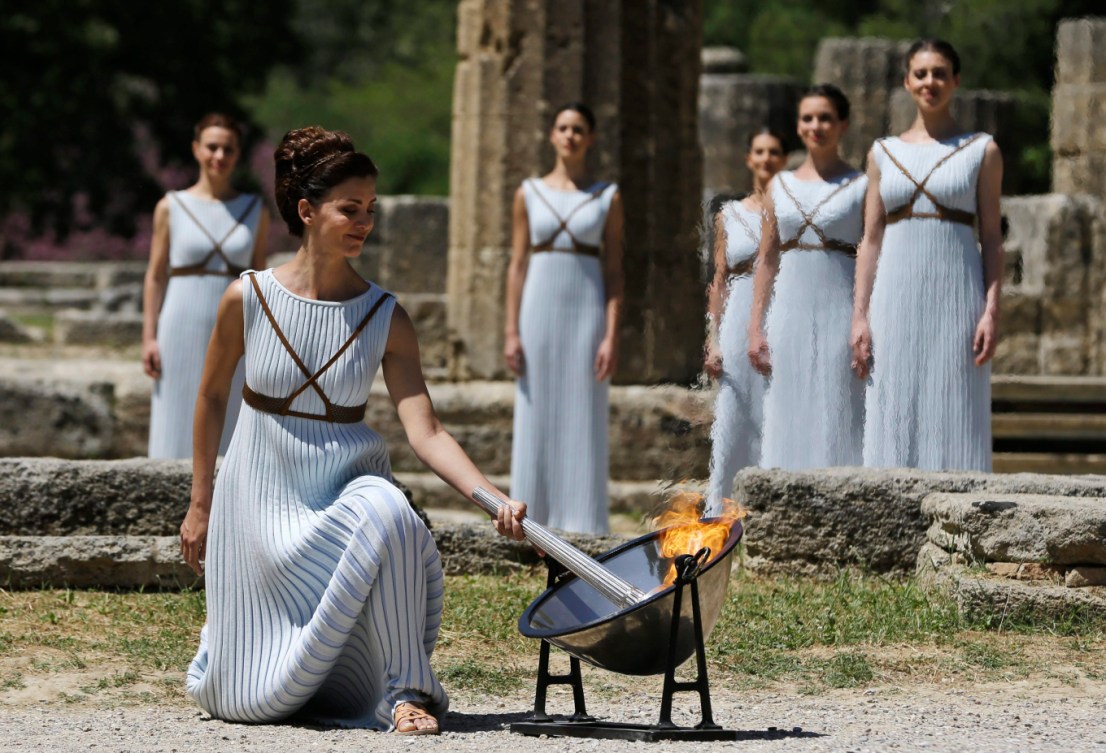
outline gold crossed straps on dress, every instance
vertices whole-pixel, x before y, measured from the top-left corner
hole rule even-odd
[[[335,423],[358,423],[364,419],[367,403],[355,406],[343,406],[332,403],[317,382],[320,378],[354,342],[381,306],[392,295],[386,292],[379,298],[346,341],[322,367],[312,374],[295,351],[279,326],[262,292],[254,272],[250,272],[248,276],[264,313],[282,344],[302,373],[307,377],[307,381],[286,398],[271,397],[256,392],[246,384],[243,385],[243,400],[250,406],[260,411],[278,415],[319,420]],[[294,400],[309,388],[313,389],[325,405],[325,414],[315,414],[292,410],[291,406]]]
[[[754,255],[747,258],[733,265],[727,266],[727,275],[731,277],[743,277],[751,274],[754,268],[756,256]],[[727,206],[730,216],[738,222],[755,246],[759,244],[759,238],[753,229],[741,215],[734,205],[741,203],[736,201]]]
[[[895,158],[882,139],[877,142],[891,161],[916,188],[910,199],[898,209],[887,211],[885,224],[890,225],[909,218],[936,219],[972,226],[975,219],[974,213],[945,206],[938,201],[931,192],[926,189],[926,185],[935,172],[952,157],[981,137],[982,133],[976,133],[963,142],[937,162],[920,182]],[[917,212],[914,207],[918,199],[923,195],[934,204],[936,212]]]
[[[221,240],[216,240],[200,221],[174,193],[169,193],[212,244],[212,248],[199,264],[170,268],[169,272],[170,276],[211,275],[239,277],[247,268],[236,266],[229,260],[222,248],[222,244],[241,226],[247,216],[251,213],[260,198],[255,195],[244,210],[236,219],[234,226],[227,232]],[[220,257],[226,266],[226,270],[210,270],[205,267],[215,256]]]
[[[857,250],[857,246],[843,241],[828,238],[822,228],[815,223],[815,218],[824,205],[859,178],[862,173],[856,173],[823,198],[810,213],[805,212],[801,204],[788,187],[786,181],[780,176],[779,185],[791,200],[802,217],[804,221],[796,232],[795,236],[780,246],[780,252],[792,250],[824,250],[840,252],[855,257]],[[818,244],[802,243],[801,238],[808,227],[814,232],[820,241]]]
[[[540,181],[534,180],[534,193],[546,206],[559,224],[558,228],[547,240],[532,247],[532,251],[536,252],[551,251],[567,251],[571,249],[554,249],[553,242],[562,232],[567,234],[573,245],[571,251],[578,254],[597,257],[600,255],[600,247],[582,243],[576,238],[568,227],[568,223],[577,212],[585,206],[599,197],[607,184],[599,183],[597,187],[590,192],[588,197],[573,209],[566,217],[562,218],[536,185]]]

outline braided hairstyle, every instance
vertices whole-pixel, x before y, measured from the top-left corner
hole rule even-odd
[[[302,198],[316,205],[334,187],[351,178],[375,178],[378,174],[377,167],[368,155],[356,151],[352,139],[345,132],[328,130],[318,126],[311,126],[287,132],[274,153],[276,178],[275,193],[277,207],[292,236],[303,237],[304,226],[297,209]]]

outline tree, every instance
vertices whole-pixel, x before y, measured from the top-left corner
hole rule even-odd
[[[167,3],[144,3],[121,0],[38,0],[34,3],[3,2],[0,8],[0,44],[9,63],[0,82],[0,182],[0,217],[16,211],[29,213],[34,231],[50,230],[62,237],[76,224],[102,224],[116,234],[133,232],[135,214],[148,212],[161,191],[154,174],[159,165],[188,164],[192,124],[206,111],[222,110],[244,115],[237,103],[241,92],[260,87],[274,60],[297,61],[302,48],[289,29],[290,0],[177,0]]]

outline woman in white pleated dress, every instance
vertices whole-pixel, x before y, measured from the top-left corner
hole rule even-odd
[[[759,464],[764,393],[767,385],[765,377],[752,369],[747,356],[747,330],[753,295],[753,269],[762,229],[766,190],[771,179],[786,165],[786,150],[782,136],[766,126],[749,135],[745,162],[753,177],[754,191],[744,198],[723,203],[713,217],[714,275],[708,290],[708,337],[706,345],[705,372],[719,383],[711,432],[712,448],[706,511],[708,515],[721,511],[722,500],[732,495],[735,476],[739,469]]]
[[[143,306],[143,368],[153,380],[148,451],[150,458],[186,458],[191,456],[194,409],[206,351],[214,326],[218,304],[228,285],[245,269],[264,267],[268,216],[258,195],[237,192],[230,182],[240,154],[240,128],[231,117],[214,112],[203,117],[195,127],[192,151],[200,170],[197,182],[187,190],[169,192],[155,207],[150,257],[145,279]],[[241,403],[236,397],[229,406],[218,452],[225,454]],[[240,387],[242,374],[235,375]]]
[[[848,125],[849,103],[844,94],[834,85],[822,84],[809,89],[799,101],[798,131],[808,155],[797,169],[776,174],[769,189],[754,284],[754,302],[749,323],[748,354],[755,369],[772,377],[765,396],[760,466],[793,470],[862,464],[863,386],[850,372],[849,332],[851,319],[856,246],[860,240],[866,177],[841,159],[837,146]]]
[[[530,518],[563,531],[598,534],[608,532],[608,451],[609,381],[617,366],[619,321],[622,298],[622,204],[616,185],[594,179],[589,173],[585,157],[595,138],[595,118],[587,106],[574,102],[557,111],[550,136],[557,157],[553,171],[542,177],[525,180],[516,193],[513,210],[512,254],[507,279],[505,358],[509,369],[517,376],[511,470],[511,495],[527,502]]]
[[[1000,204],[1003,159],[997,146],[988,134],[963,132],[952,117],[949,106],[959,82],[960,60],[947,41],[922,39],[909,50],[904,85],[918,106],[914,125],[900,136],[877,140],[869,158],[865,237],[860,247],[852,335],[856,375],[868,380],[864,458],[865,465],[943,470],[991,471],[990,361],[996,348],[1003,261]],[[978,218],[979,244],[973,231]]]
[[[430,533],[392,480],[385,441],[363,421],[371,383],[379,368],[416,456],[466,497],[477,487],[493,488],[439,422],[426,391],[413,322],[392,295],[360,277],[350,265],[373,227],[376,165],[343,134],[313,127],[287,133],[276,152],[277,204],[292,234],[303,239],[294,260],[269,271],[246,273],[229,287],[221,302],[197,402],[192,501],[181,527],[181,553],[196,573],[206,572],[207,621],[188,675],[188,692],[212,717],[239,722],[275,722],[292,716],[332,725],[394,730],[401,734],[435,734],[448,699],[428,662],[439,631],[443,592],[441,562]],[[213,480],[217,451],[235,368],[244,356],[246,378],[241,414],[217,480]],[[520,540],[524,504],[505,505],[495,525],[499,532]]]

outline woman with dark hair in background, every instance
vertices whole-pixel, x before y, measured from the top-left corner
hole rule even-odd
[[[197,573],[206,571],[207,622],[188,674],[188,693],[213,717],[240,722],[272,722],[297,714],[322,723],[395,730],[401,734],[435,734],[448,700],[428,661],[439,631],[444,586],[440,561],[432,536],[392,479],[386,444],[363,420],[371,383],[379,367],[415,455],[465,497],[481,486],[494,489],[438,421],[424,384],[416,335],[410,318],[392,295],[360,277],[350,265],[374,226],[376,165],[345,134],[312,127],[288,132],[276,151],[276,201],[291,234],[303,238],[295,259],[272,270],[246,273],[231,285],[222,299],[197,401],[192,501],[181,529],[182,556]],[[244,355],[243,407],[229,449],[213,488],[216,454],[235,369]],[[519,539],[525,506],[514,502],[495,520],[498,532]]]
[[[837,147],[848,126],[849,102],[838,87],[824,83],[808,90],[799,101],[798,133],[808,153],[797,170],[778,173],[769,187],[754,284],[754,304],[749,324],[748,353],[755,369],[772,377],[765,396],[761,466],[799,469],[861,464],[862,457],[863,385],[851,376],[849,340],[856,247],[861,237],[866,177],[842,160]]]
[[[1003,159],[997,146],[988,134],[963,132],[951,115],[950,106],[959,83],[960,59],[953,47],[941,40],[929,39],[917,42],[908,51],[904,85],[918,107],[915,122],[903,135],[877,140],[868,162],[869,185],[865,212],[866,234],[860,247],[852,334],[853,368],[861,379],[871,376],[866,398],[865,466],[991,471],[990,361],[997,345],[1003,255],[1000,204]],[[979,245],[972,229],[978,216]]]
[[[732,496],[735,474],[743,467],[759,464],[765,378],[752,369],[747,357],[747,329],[753,294],[753,268],[763,226],[764,199],[769,182],[786,164],[786,150],[783,137],[770,128],[762,127],[751,134],[748,140],[745,164],[753,176],[753,192],[744,198],[725,202],[713,216],[713,257],[714,275],[708,290],[708,338],[706,346],[705,371],[720,382],[711,434],[712,444],[710,483],[707,497],[707,514],[721,510],[721,500]]]
[[[199,179],[190,189],[168,192],[155,207],[150,257],[144,285],[143,314],[143,368],[153,380],[148,455],[153,458],[185,458],[191,456],[193,416],[206,351],[214,326],[219,302],[227,286],[246,268],[264,268],[268,216],[258,195],[238,193],[230,182],[240,155],[241,132],[237,123],[227,115],[212,113],[204,116],[195,126],[192,153],[199,167]],[[236,396],[228,408],[218,454],[226,452],[241,402]],[[242,374],[235,375],[240,387]]]
[[[591,178],[585,161],[595,138],[595,118],[588,106],[572,102],[557,110],[549,138],[557,155],[554,169],[544,177],[527,179],[516,192],[513,209],[512,253],[507,280],[505,360],[517,379],[511,471],[511,495],[527,502],[530,517],[554,528],[580,533],[605,533],[608,529],[608,383],[617,366],[619,320],[623,287],[622,258],[623,224],[622,206],[617,185]]]

